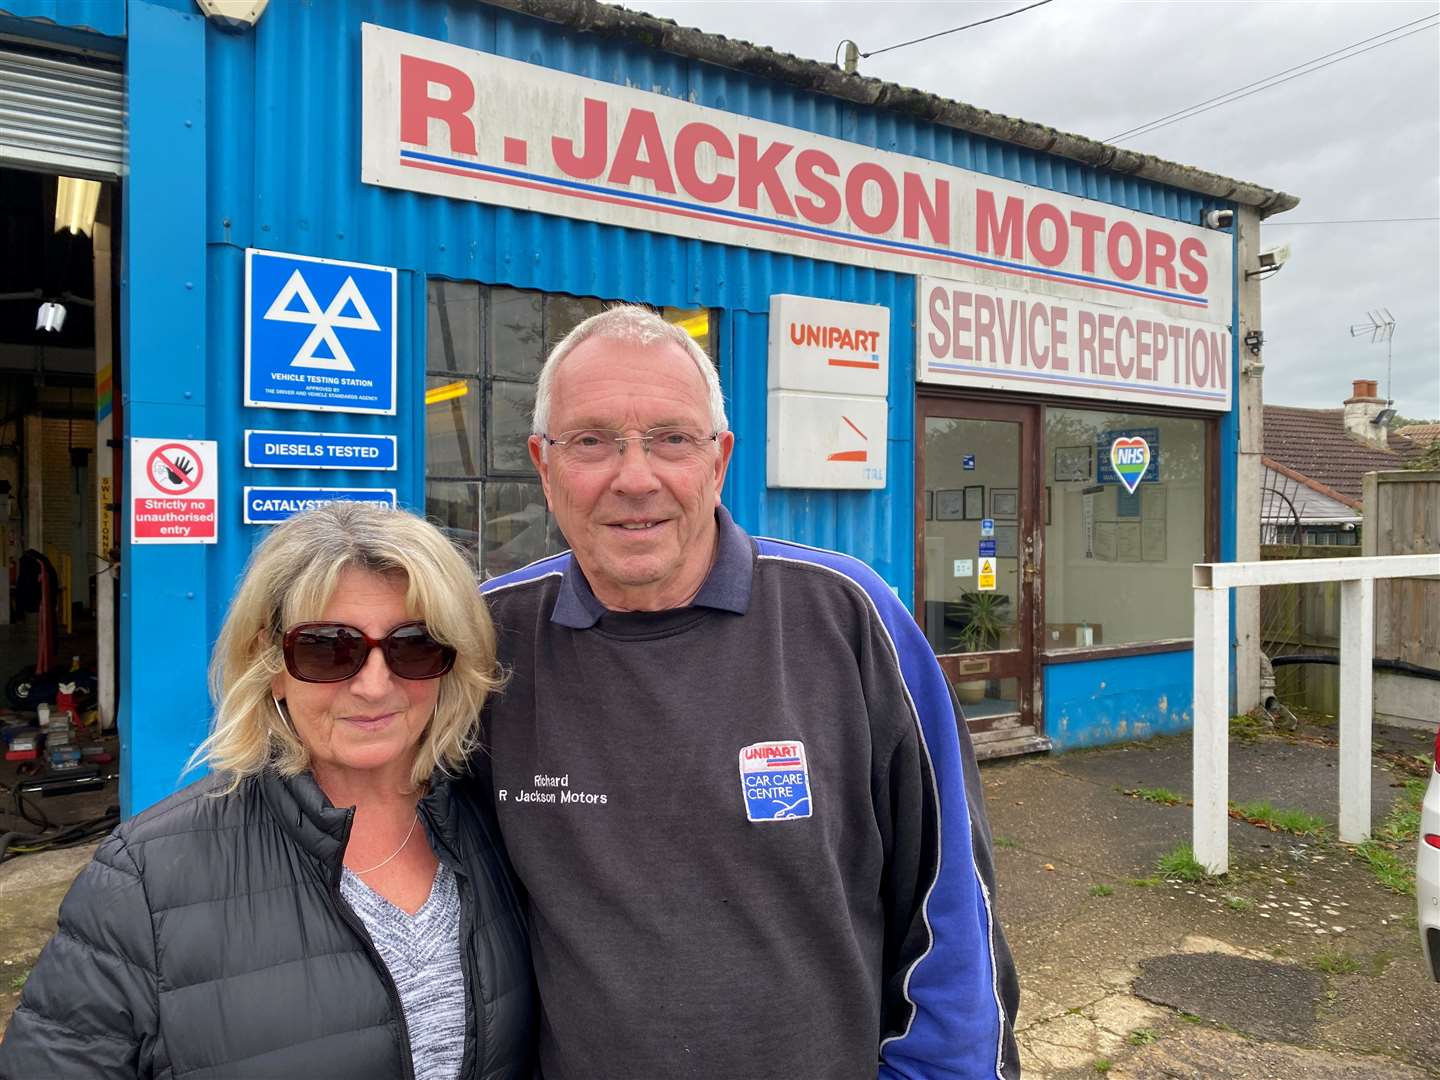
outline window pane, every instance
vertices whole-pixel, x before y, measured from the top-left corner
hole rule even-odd
[[[431,370],[478,374],[480,359],[480,288],[476,283],[454,282],[432,279],[428,283],[427,326],[427,367]]]
[[[931,417],[925,419],[924,483],[926,506],[924,529],[925,585],[924,627],[931,645],[939,654],[992,652],[1017,648],[1021,597],[1020,520],[1024,480],[1021,465],[1021,424],[1012,421]],[[996,577],[994,591],[979,592],[979,553],[984,539],[993,539]],[[993,518],[993,537],[982,537],[981,522]]]
[[[1019,682],[1017,678],[982,678],[967,680],[952,681],[966,719],[971,722],[999,716],[1009,716],[1020,713]]]
[[[662,309],[663,316],[668,322],[678,325],[688,333],[714,362],[715,356],[712,348],[713,342],[711,333],[710,312],[706,309],[683,309],[667,307]]]
[[[491,382],[489,437],[489,451],[490,469],[494,472],[534,475],[534,468],[529,456],[528,442],[535,397],[535,385],[531,383],[519,383],[496,379]]]
[[[484,509],[482,568],[485,577],[497,576],[563,549],[553,543],[550,537],[550,522],[541,486],[532,482],[492,482],[484,485],[483,501]]]
[[[542,327],[542,294],[502,288],[491,288],[488,336],[490,374],[495,375],[532,379],[536,378],[547,350]]]
[[[428,476],[478,476],[481,470],[480,383],[474,379],[428,376],[426,382],[426,472]]]
[[[426,517],[468,553],[470,563],[478,572],[479,568],[480,487],[479,483],[447,482],[432,482],[426,484]]]
[[[1047,409],[1045,431],[1045,600],[1044,648],[1050,651],[1094,645],[1114,645],[1190,637],[1193,631],[1191,565],[1204,561],[1208,488],[1206,469],[1206,421],[1102,411]]]
[[[585,319],[604,310],[604,302],[595,298],[570,296],[554,294],[544,296],[546,350],[554,346],[571,330]]]

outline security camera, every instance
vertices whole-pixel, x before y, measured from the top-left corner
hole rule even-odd
[[[1260,252],[1257,259],[1260,270],[1277,270],[1287,262],[1291,253],[1289,244],[1282,244],[1269,247]]]
[[[229,33],[241,33],[254,26],[267,6],[270,0],[195,0],[201,12],[218,28]]]
[[[1234,211],[1226,209],[1213,209],[1204,214],[1204,224],[1213,229],[1220,229],[1229,228],[1234,222]]]

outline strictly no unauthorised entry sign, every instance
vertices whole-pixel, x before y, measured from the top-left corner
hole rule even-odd
[[[208,440],[135,438],[131,441],[131,542],[140,544],[215,543],[217,535],[217,442]]]

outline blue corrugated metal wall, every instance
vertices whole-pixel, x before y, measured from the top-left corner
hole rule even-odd
[[[0,0],[0,16],[8,15],[24,20],[43,20],[56,28],[83,31],[115,38],[123,37],[126,32],[126,6],[122,0]],[[33,32],[41,28],[38,24],[27,29]]]
[[[1079,165],[635,46],[457,0],[328,0],[323,4],[273,3],[253,33],[229,36],[207,28],[178,0],[130,0],[132,165],[124,387],[131,435],[184,433],[220,440],[221,543],[209,549],[128,549],[122,718],[130,744],[126,811],[142,807],[172,788],[179,766],[206,729],[200,674],[235,581],[260,530],[239,524],[243,483],[306,483],[308,473],[241,469],[242,428],[306,426],[305,414],[241,408],[243,249],[250,246],[400,267],[400,380],[397,417],[327,416],[325,427],[397,434],[402,448],[401,472],[393,480],[403,504],[423,506],[423,384],[425,276],[429,275],[721,311],[720,364],[739,442],[724,496],[740,522],[752,530],[852,552],[870,562],[909,600],[913,581],[914,282],[912,277],[383,189],[359,183],[360,25],[366,21],[616,83],[632,85],[770,121],[1181,220],[1197,221],[1208,201],[1149,182],[1105,175]],[[889,305],[893,327],[889,488],[882,492],[780,491],[765,487],[765,390],[769,296],[780,291]],[[166,140],[178,140],[183,156],[196,137],[204,148],[204,167],[180,175]],[[391,486],[372,475],[329,473],[329,485]],[[187,54],[142,73],[136,66],[163,48]],[[178,269],[205,252],[203,281]],[[163,661],[134,643],[168,639]],[[183,638],[169,633],[177,611],[185,617]],[[170,594],[194,574],[202,584]],[[178,323],[167,322],[173,304],[184,312]],[[189,199],[167,214],[165,199]]]

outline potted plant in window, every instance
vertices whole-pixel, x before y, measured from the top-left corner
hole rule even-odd
[[[956,604],[956,612],[961,628],[956,636],[961,651],[969,653],[994,651],[1012,624],[1009,595],[996,592],[965,591]],[[957,684],[957,694],[964,703],[975,703],[983,698],[986,687],[985,679]]]

